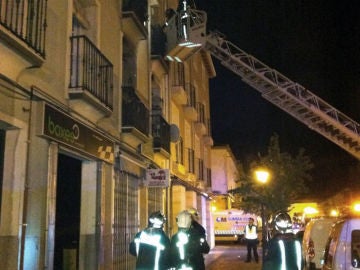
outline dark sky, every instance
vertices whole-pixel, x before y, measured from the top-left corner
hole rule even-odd
[[[360,26],[360,6],[357,1],[298,0],[198,0],[196,8],[206,11],[208,16],[208,30],[217,30],[226,35],[227,39],[245,51],[304,87],[356,121],[360,121]],[[260,153],[265,154],[270,136],[275,132],[279,134],[281,150],[295,155],[299,148],[304,148],[316,166],[313,172],[313,189],[327,196],[346,186],[352,187],[359,179],[350,174],[350,170],[359,161],[321,135],[309,129],[303,124],[260,96],[259,92],[241,81],[241,78],[225,68],[213,57],[217,76],[210,83],[212,131],[215,144],[229,144],[237,158],[245,165]]]

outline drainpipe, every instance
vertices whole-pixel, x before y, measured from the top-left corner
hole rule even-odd
[[[26,156],[25,173],[24,185],[23,198],[22,217],[21,226],[20,252],[19,253],[20,258],[19,263],[19,269],[22,270],[24,269],[25,243],[26,239],[27,219],[28,209],[29,185],[29,178],[30,166],[29,162],[30,158],[30,150],[29,150],[31,142],[31,134],[32,128],[31,130],[32,124],[31,126],[32,119],[33,93],[33,89],[31,86],[30,93],[30,106],[28,110],[29,115],[28,117],[27,140]]]
[[[152,135],[152,79],[151,50],[151,41],[152,37],[151,32],[152,16],[151,11],[152,13],[152,5],[151,0],[147,0],[147,21],[148,41],[147,47],[148,51],[148,85],[149,89],[148,93],[149,97],[149,116],[150,116],[148,120],[149,122],[149,134]]]

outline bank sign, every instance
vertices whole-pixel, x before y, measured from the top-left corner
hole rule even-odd
[[[86,126],[67,115],[52,107],[46,104],[44,106],[44,117],[42,135],[43,135],[56,141],[67,145],[87,153],[98,158],[111,163],[114,163],[114,143],[101,134]]]
[[[146,172],[146,178],[144,182],[145,186],[150,187],[168,187],[169,185],[169,170],[167,169],[147,169]]]

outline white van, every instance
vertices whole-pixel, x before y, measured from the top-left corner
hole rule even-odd
[[[360,269],[360,218],[349,218],[334,223],[330,232],[328,240],[325,249],[324,261],[323,270],[351,270]]]
[[[308,222],[305,228],[302,244],[302,251],[304,263],[304,270],[310,270],[321,269],[323,264],[323,258],[326,244],[332,224],[336,221],[336,218],[328,217],[326,217],[314,219]]]

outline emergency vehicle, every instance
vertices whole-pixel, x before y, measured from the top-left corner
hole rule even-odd
[[[350,118],[320,98],[315,95],[308,89],[293,81],[241,49],[231,42],[226,39],[225,35],[217,31],[211,31],[208,35],[206,30],[207,16],[206,12],[197,9],[183,0],[179,12],[174,11],[172,16],[169,16],[164,30],[166,35],[167,47],[166,59],[169,61],[184,62],[189,58],[197,51],[204,48],[224,66],[231,71],[242,78],[243,81],[261,93],[262,97],[289,114],[310,128],[331,141],[351,154],[358,159],[360,159],[360,124]]]
[[[360,268],[360,218],[348,218],[346,219],[340,220],[334,223],[330,232],[328,240],[325,249],[324,261],[323,270],[354,270]]]
[[[244,235],[244,231],[250,217],[254,218],[255,223],[258,227],[258,231],[261,232],[261,218],[253,214],[249,213],[245,213],[244,211],[236,209],[228,209],[224,210],[212,212],[213,221],[214,225],[214,231],[215,241],[223,241],[240,242]]]

